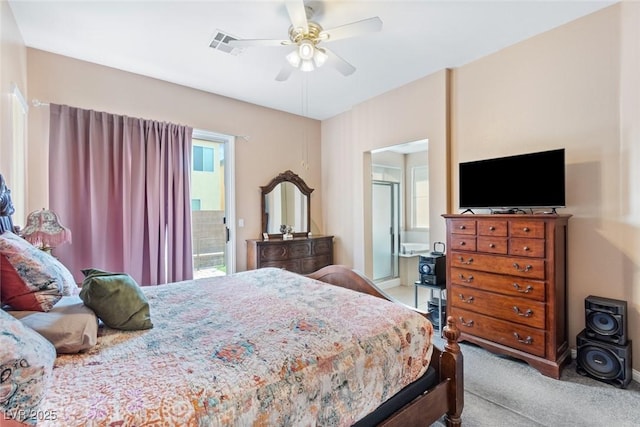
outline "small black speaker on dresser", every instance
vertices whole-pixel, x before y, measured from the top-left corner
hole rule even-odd
[[[628,323],[627,316],[627,302],[625,301],[591,295],[585,298],[585,333],[586,337],[590,338],[622,345],[626,344],[627,338]]]
[[[625,345],[619,345],[587,337],[585,328],[577,337],[577,349],[576,370],[578,374],[591,377],[595,379],[615,386],[621,388],[626,388],[630,383],[632,379],[632,353],[631,340],[627,341]]]

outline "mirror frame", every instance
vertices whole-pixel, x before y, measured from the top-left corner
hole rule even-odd
[[[273,178],[267,185],[261,187],[261,201],[262,223],[261,228],[263,235],[267,235],[271,238],[282,238],[282,233],[268,233],[267,228],[266,197],[279,183],[289,182],[294,184],[307,199],[307,231],[295,231],[292,233],[294,237],[307,237],[311,229],[311,213],[310,204],[311,198],[310,196],[314,189],[309,187],[302,178],[290,170],[287,170]]]

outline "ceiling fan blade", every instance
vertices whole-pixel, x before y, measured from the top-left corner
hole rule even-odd
[[[285,81],[289,78],[292,73],[294,68],[288,64],[285,64],[282,68],[278,74],[275,79],[277,81]]]
[[[381,31],[383,25],[382,20],[378,17],[374,17],[358,21],[340,26],[320,32],[319,38],[326,41],[332,41],[357,36],[366,33]]]
[[[287,0],[285,2],[286,8],[292,24],[294,28],[301,28],[305,34],[309,32],[306,10],[303,0]]]
[[[293,43],[289,40],[262,39],[239,39],[237,40],[230,40],[228,43],[230,46],[242,48],[246,47],[257,46],[285,46]]]
[[[332,51],[324,47],[323,50],[328,56],[327,63],[336,69],[342,74],[346,76],[353,74],[356,70],[356,68],[345,60],[336,54]]]

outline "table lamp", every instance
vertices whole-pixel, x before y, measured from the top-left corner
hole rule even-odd
[[[57,214],[52,211],[43,208],[42,210],[31,212],[27,218],[27,223],[21,233],[21,236],[35,246],[45,251],[50,253],[52,249],[66,242],[71,242],[71,231],[62,225],[61,225]]]

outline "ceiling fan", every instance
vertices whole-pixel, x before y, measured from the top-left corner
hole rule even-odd
[[[286,81],[295,68],[304,71],[311,71],[327,63],[346,77],[357,70],[354,66],[327,48],[319,44],[357,36],[362,34],[380,31],[383,23],[379,17],[374,17],[350,23],[326,30],[318,23],[312,20],[315,11],[312,6],[304,4],[303,0],[285,0],[285,4],[291,23],[288,33],[289,40],[253,39],[241,39],[229,41],[230,45],[238,47],[263,46],[281,46],[294,45],[295,49],[286,55],[287,62],[276,77],[276,81]]]

